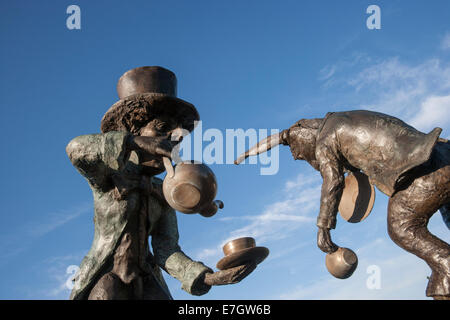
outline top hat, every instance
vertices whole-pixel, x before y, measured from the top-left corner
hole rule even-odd
[[[269,248],[256,246],[255,239],[251,237],[243,237],[241,238],[235,239],[228,242],[223,246],[223,250],[225,257],[220,260],[216,265],[219,270],[223,270],[246,264],[246,263],[250,262],[254,262],[257,264],[261,263],[269,254]]]
[[[191,104],[181,99],[177,98],[177,80],[175,74],[169,70],[158,66],[143,66],[127,71],[120,78],[117,85],[117,90],[120,100],[113,105],[105,114],[101,122],[101,128],[102,132],[115,131],[137,131],[158,115],[165,114],[177,119],[183,128],[191,132],[194,128],[194,122],[200,119],[199,115],[195,107]]]

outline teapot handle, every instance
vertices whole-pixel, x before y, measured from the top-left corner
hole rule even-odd
[[[201,209],[199,212],[202,216],[207,217],[211,217],[217,213],[218,209],[223,209],[224,205],[222,201],[220,200],[214,200],[208,205]]]
[[[163,157],[163,163],[167,173],[167,176],[168,178],[172,178],[174,175],[174,169],[172,165],[172,163],[170,159],[166,157]]]

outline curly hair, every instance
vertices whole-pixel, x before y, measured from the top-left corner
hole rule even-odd
[[[186,102],[181,103],[174,98],[156,94],[136,94],[121,100],[112,106],[104,116],[101,122],[101,131],[105,133],[111,131],[125,131],[137,135],[142,127],[146,125],[154,119],[166,114],[179,120],[184,129],[191,131],[194,129],[194,122],[200,118],[194,106]]]
[[[151,121],[154,117],[150,112],[150,104],[146,99],[139,99],[127,100],[121,104],[120,108],[115,108],[114,112],[110,112],[106,113],[102,120],[101,127],[102,132],[115,131],[125,131],[137,134],[141,128]]]

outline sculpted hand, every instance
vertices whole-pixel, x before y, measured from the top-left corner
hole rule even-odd
[[[330,233],[330,229],[324,228],[320,228],[318,229],[317,240],[317,244],[320,249],[324,252],[327,253],[331,253],[337,250],[338,246],[332,242]]]
[[[160,137],[138,136],[130,137],[129,145],[132,150],[138,150],[148,154],[155,157],[166,157],[171,158],[171,152],[174,146],[172,142],[165,137]]]
[[[212,286],[215,285],[221,285],[234,284],[239,282],[251,273],[256,267],[256,263],[252,262],[247,264],[224,270],[218,271],[214,273],[207,273],[204,280],[205,284]]]

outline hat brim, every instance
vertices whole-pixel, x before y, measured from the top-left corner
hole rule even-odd
[[[101,132],[118,131],[129,131],[127,132],[137,131],[144,126],[154,118],[161,114],[169,115],[178,120],[182,127],[190,132],[195,128],[196,122],[200,120],[199,114],[194,105],[176,97],[158,93],[137,93],[120,100],[110,107],[103,117],[101,123]]]
[[[257,264],[261,263],[269,254],[269,249],[265,247],[253,247],[251,248],[247,248],[231,254],[226,256],[219,261],[216,266],[219,270],[223,270],[231,268],[238,266],[243,265],[248,262],[254,262]]]

